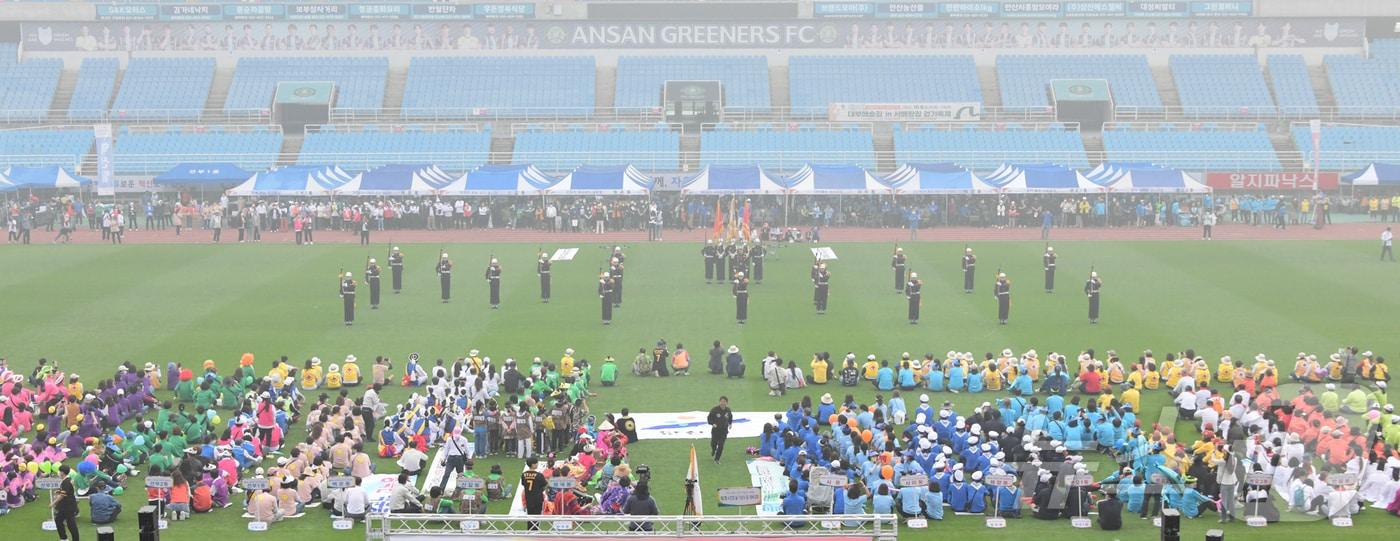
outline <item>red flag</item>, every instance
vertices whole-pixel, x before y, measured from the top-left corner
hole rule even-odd
[[[745,240],[750,240],[750,214],[751,206],[750,201],[746,199],[742,213],[742,227]]]
[[[717,198],[716,203],[713,227],[713,237],[717,239],[722,233],[724,221],[723,218],[723,214],[719,199]]]

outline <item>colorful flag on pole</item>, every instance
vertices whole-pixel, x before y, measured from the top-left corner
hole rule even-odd
[[[731,196],[729,215],[728,233],[727,235],[728,239],[732,241],[736,237],[738,226],[738,222],[737,201],[736,196]]]
[[[689,492],[687,504],[685,510],[685,515],[690,516],[703,516],[702,490],[700,484],[698,465],[695,448],[692,444],[690,451],[690,457],[689,466],[686,479]]]
[[[713,230],[713,237],[717,240],[721,234],[724,221],[723,220],[723,214],[720,201],[717,197],[714,217]]]
[[[742,216],[742,226],[743,236],[746,241],[751,240],[750,216],[751,208],[750,200],[746,199],[743,207]]]

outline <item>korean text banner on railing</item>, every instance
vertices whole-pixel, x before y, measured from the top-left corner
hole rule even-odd
[[[1365,18],[1316,19],[1226,18],[1163,24],[1154,19],[1108,18],[1062,25],[1065,19],[1044,19],[960,20],[851,21],[823,20],[696,22],[517,21],[497,20],[399,22],[368,20],[300,20],[252,24],[194,22],[26,23],[23,29],[26,51],[110,50],[114,51],[185,50],[219,52],[255,51],[412,50],[647,49],[734,49],[757,48],[884,50],[991,48],[995,49],[1070,48],[1105,51],[1146,47],[1192,49],[1275,47],[1360,47],[1365,39]]]
[[[536,5],[532,2],[464,4],[432,2],[408,3],[312,3],[289,2],[285,3],[231,4],[167,4],[117,3],[96,5],[96,18],[100,21],[155,21],[178,22],[299,20],[304,21],[351,20],[450,19],[454,20],[477,19],[511,19],[534,18]]]

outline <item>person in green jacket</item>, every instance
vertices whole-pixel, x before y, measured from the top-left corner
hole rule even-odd
[[[175,391],[177,398],[180,402],[193,402],[196,388],[192,380],[180,380],[176,386]]]
[[[1325,386],[1325,391],[1319,395],[1319,402],[1323,409],[1325,414],[1332,416],[1338,413],[1340,405],[1340,398],[1336,390],[1335,384],[1328,382]]]
[[[195,406],[197,410],[201,410],[214,408],[217,403],[219,394],[214,388],[213,384],[210,380],[205,380],[200,384],[199,389],[195,394],[194,399]]]
[[[1345,396],[1342,405],[1342,411],[1348,413],[1363,413],[1367,411],[1368,401],[1367,393],[1361,387],[1356,387]]]
[[[600,373],[600,381],[603,387],[610,387],[616,385],[618,376],[618,368],[614,358],[610,355],[605,357]]]

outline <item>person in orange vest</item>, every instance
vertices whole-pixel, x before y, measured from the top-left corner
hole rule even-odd
[[[690,364],[690,356],[688,351],[684,348],[683,344],[678,342],[674,353],[671,358],[671,362],[673,374],[677,376],[687,376]]]

